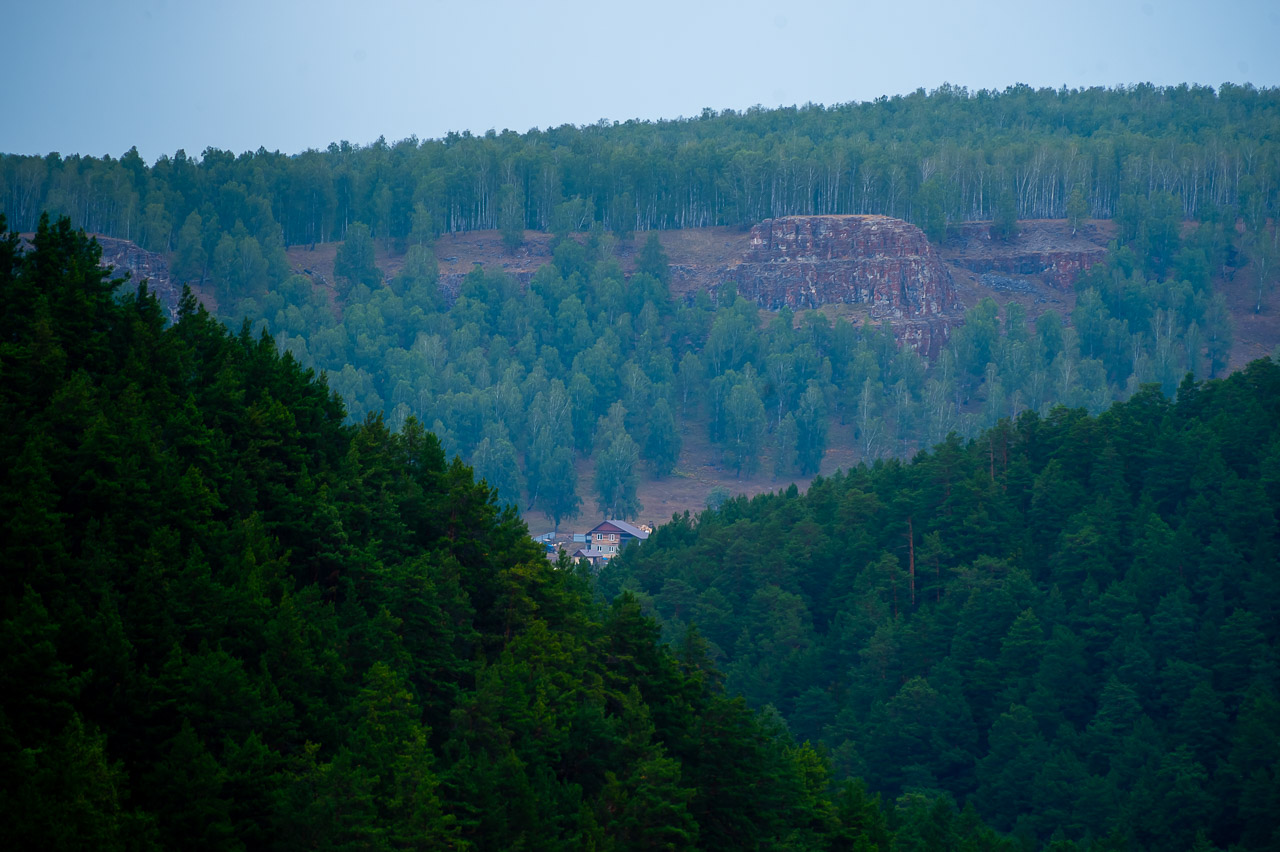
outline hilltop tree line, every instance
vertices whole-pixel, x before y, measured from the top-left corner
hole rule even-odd
[[[629,598],[601,608],[568,562],[549,564],[519,521],[413,420],[393,434],[376,415],[348,425],[342,401],[267,336],[233,335],[188,297],[173,325],[145,287],[118,300],[93,243],[67,223],[42,221],[28,250],[0,219],[0,556],[6,566],[0,585],[0,807],[8,849],[254,850],[447,849],[890,849],[900,839],[939,837],[997,849],[1013,849],[968,812],[919,800],[883,804],[858,783],[836,783],[828,759],[724,692],[696,637],[677,653],[658,643],[658,629]]]
[[[1280,363],[1266,358],[1223,380],[1181,382],[1173,399],[1151,385],[1097,416],[1072,408],[1025,412],[966,441],[954,435],[908,462],[888,459],[815,480],[810,489],[728,500],[716,511],[676,518],[603,569],[598,586],[607,599],[625,590],[662,618],[666,638],[679,643],[695,627],[726,674],[728,689],[779,715],[797,738],[824,742],[841,771],[865,776],[885,797],[914,796],[962,804],[1026,844],[1069,850],[1111,838],[1127,849],[1274,849],[1280,841],[1280,611]]]
[[[1218,90],[1204,86],[1035,89],[1022,85],[974,92],[951,86],[863,103],[703,113],[695,118],[497,132],[353,145],[345,141],[294,155],[207,149],[196,159],[181,150],[148,166],[133,149],[120,157],[7,155],[0,159],[0,200],[12,226],[29,231],[42,209],[68,215],[78,227],[136,241],[155,251],[192,251],[196,240],[210,264],[223,236],[254,239],[268,256],[275,244],[293,245],[342,240],[354,222],[367,223],[375,238],[413,243],[426,233],[489,229],[578,229],[598,220],[613,232],[753,223],[772,216],[818,213],[882,213],[910,220],[935,233],[948,222],[999,218],[1007,212],[1022,218],[1119,217],[1128,202],[1160,191],[1177,195],[1183,217],[1198,217],[1210,209],[1231,210],[1255,229],[1277,212],[1280,160],[1274,134],[1279,114],[1276,90],[1224,84]]]

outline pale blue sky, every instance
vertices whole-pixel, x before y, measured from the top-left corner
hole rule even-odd
[[[4,13],[6,106],[0,113],[0,152],[119,155],[135,144],[148,162],[183,147],[192,156],[210,146],[240,152],[260,147],[291,153],[345,139],[363,145],[376,139],[437,138],[452,130],[527,129],[610,120],[675,118],[713,109],[859,101],[950,83],[976,89],[1015,85],[1076,87],[1144,82],[1280,86],[1280,2],[1262,0],[1015,2],[1000,1],[935,3],[850,0],[702,2],[504,2],[328,2],[39,0],[13,5]]]

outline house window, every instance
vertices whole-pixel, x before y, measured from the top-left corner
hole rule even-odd
[[[610,534],[609,539],[610,537],[610,541],[616,541],[617,539],[617,535],[615,534]]]

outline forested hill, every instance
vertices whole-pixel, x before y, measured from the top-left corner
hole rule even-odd
[[[1218,89],[1196,86],[1036,90],[1023,86],[973,92],[951,86],[863,103],[721,112],[668,121],[632,121],[550,129],[377,142],[363,147],[344,142],[290,156],[261,149],[243,154],[208,148],[196,160],[181,150],[148,166],[133,150],[121,156],[0,157],[0,199],[13,227],[30,231],[42,209],[64,214],[84,229],[137,240],[156,252],[176,247],[189,265],[197,243],[211,258],[222,234],[253,237],[268,256],[274,246],[342,240],[352,222],[365,222],[376,238],[405,240],[425,232],[521,227],[548,231],[600,222],[615,233],[719,224],[747,225],[773,216],[814,213],[883,213],[922,224],[994,218],[1004,207],[1025,218],[1065,218],[1073,193],[1094,217],[1119,217],[1155,192],[1177,195],[1185,216],[1217,208],[1237,210],[1252,224],[1276,214],[1280,151],[1274,138],[1280,101],[1277,90],[1225,84]]]
[[[354,849],[879,849],[936,831],[981,848],[1011,848],[972,816],[919,799],[884,808],[858,784],[836,785],[825,758],[722,692],[696,640],[674,656],[631,598],[599,609],[569,564],[550,565],[523,525],[412,419],[395,435],[376,417],[347,426],[342,402],[265,336],[231,335],[188,297],[172,326],[145,288],[117,302],[94,243],[61,222],[41,221],[28,251],[0,219],[0,640],[0,814],[7,849],[349,850]]]
[[[190,281],[233,329],[247,316],[307,368],[326,372],[355,420],[382,411],[393,430],[413,416],[513,502],[550,527],[581,512],[653,521],[666,516],[663,505],[703,505],[713,485],[761,488],[861,460],[912,453],[956,431],[965,436],[1030,407],[1044,414],[1056,403],[1099,410],[1153,381],[1171,394],[1185,372],[1212,377],[1232,363],[1233,313],[1269,320],[1280,251],[1277,235],[1280,101],[1275,89],[1136,86],[1113,89],[969,91],[949,87],[861,104],[705,114],[695,118],[334,146],[296,154],[207,150],[195,159],[179,151],[148,166],[134,151],[119,157],[0,155],[0,204],[17,230],[32,230],[42,209],[71,216],[73,225],[134,241],[164,256],[173,281]],[[707,293],[680,293],[652,229],[749,224],[792,213],[884,213],[918,223],[934,245],[974,231],[954,223],[990,219],[982,241],[1013,239],[1020,217],[1064,217],[1072,230],[1091,217],[1111,217],[1118,250],[1076,282],[1076,293],[1042,292],[1040,304],[978,302],[946,344],[931,362],[896,346],[892,331],[849,305],[824,305],[821,312],[765,314],[715,281]],[[546,231],[547,264],[518,281],[493,257],[442,293],[434,248],[439,234],[498,228],[507,252],[520,253],[527,227]],[[1272,335],[1238,335],[1253,356],[1274,346]],[[995,275],[1004,289],[1026,283]]]
[[[1275,849],[1280,808],[1280,527],[1280,364],[1265,358],[1224,380],[1183,383],[1172,400],[1151,386],[1095,417],[1060,406],[1044,417],[1029,411],[966,442],[952,437],[909,462],[883,461],[815,481],[809,491],[731,500],[717,511],[676,519],[605,569],[598,582],[609,595],[631,589],[677,639],[693,624],[708,639],[733,691],[779,712],[797,738],[825,741],[841,771],[862,774],[889,798],[908,793],[969,803],[994,826],[1034,841],[1125,836],[1129,849]]]

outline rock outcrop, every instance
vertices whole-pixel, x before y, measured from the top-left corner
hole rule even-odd
[[[90,234],[98,243],[101,248],[100,265],[104,268],[113,268],[112,277],[126,279],[128,288],[133,291],[146,279],[149,291],[162,303],[171,320],[176,319],[182,292],[181,285],[171,281],[167,260],[164,255],[148,251],[131,241],[97,234]],[[34,235],[30,233],[19,234],[23,242],[28,244]]]
[[[164,255],[145,250],[131,241],[96,235],[95,237],[102,249],[101,265],[114,267],[114,276],[121,277],[128,273],[128,286],[134,290],[145,279],[150,291],[165,308],[171,321],[175,322],[182,293],[182,286],[171,279],[167,261]]]
[[[1069,292],[1082,272],[1106,258],[1105,239],[1101,244],[1082,235],[1073,235],[1061,222],[1023,223],[1018,236],[1006,242],[991,239],[988,226],[983,223],[969,223],[954,228],[943,255],[951,263],[977,273],[1036,276],[1055,289]]]
[[[898,321],[925,320],[950,314],[958,305],[951,276],[920,229],[904,221],[884,216],[794,216],[762,221],[752,229],[749,247],[742,262],[725,270],[742,295],[769,309],[807,309],[830,303],[868,304],[872,318]]]

